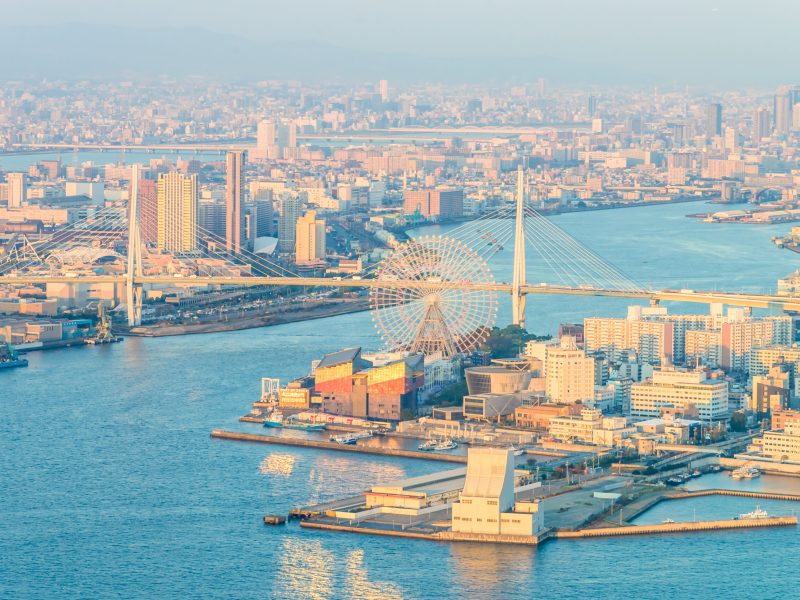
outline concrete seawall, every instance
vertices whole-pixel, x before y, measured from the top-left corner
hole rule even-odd
[[[745,528],[782,526],[797,525],[798,521],[797,515],[787,517],[774,517],[761,519],[722,520],[698,522],[670,523],[637,526],[609,527],[593,529],[586,529],[575,531],[560,531],[555,534],[558,539],[568,539],[613,536],[658,534]]]
[[[311,448],[349,452],[426,460],[434,460],[453,463],[466,464],[467,460],[466,456],[407,450],[374,446],[350,445],[340,444],[333,442],[310,439],[294,438],[228,431],[215,428],[211,433],[211,437],[221,439]]]

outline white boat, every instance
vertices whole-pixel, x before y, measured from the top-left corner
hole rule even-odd
[[[761,474],[760,470],[754,467],[753,467],[746,469],[743,475],[745,479],[750,479],[759,477]]]
[[[452,450],[457,448],[458,444],[451,439],[447,438],[439,442],[435,445],[433,449],[437,451],[445,451]]]
[[[521,456],[525,454],[526,453],[525,449],[521,448],[518,448],[514,446],[510,446],[509,449],[512,452],[513,456]]]
[[[670,524],[675,523],[675,521],[669,518],[667,518],[662,521],[663,524]]]
[[[763,510],[757,505],[755,509],[751,512],[738,515],[738,519],[748,520],[759,519],[765,519],[770,517],[767,511]]]
[[[418,448],[421,451],[433,451],[438,443],[437,441],[431,439],[419,445]]]
[[[372,432],[368,431],[363,431],[357,432],[331,436],[329,441],[344,445],[352,445],[361,439],[366,439],[372,437]]]

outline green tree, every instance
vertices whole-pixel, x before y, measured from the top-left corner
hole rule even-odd
[[[735,411],[731,417],[731,431],[742,432],[746,431],[747,427],[747,418],[744,412],[740,411]]]

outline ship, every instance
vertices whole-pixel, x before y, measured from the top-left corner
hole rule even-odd
[[[770,517],[767,511],[763,510],[757,505],[755,509],[751,512],[738,515],[738,519],[744,520],[765,519]]]
[[[745,465],[731,472],[731,477],[735,479],[751,479],[759,477],[761,473],[759,469],[755,467],[750,467]]]
[[[7,342],[0,342],[0,369],[6,368],[21,367],[29,366],[27,359],[20,359],[12,347]]]
[[[358,440],[372,437],[372,432],[368,431],[362,431],[360,432],[356,432],[338,435],[331,436],[329,441],[344,445],[354,445]]]
[[[90,337],[86,338],[86,343],[92,345],[97,345],[121,342],[123,338],[113,335],[111,328],[111,321],[105,309],[105,304],[101,301],[98,305],[98,318],[95,335]]]
[[[283,414],[279,411],[272,411],[262,422],[264,427],[273,428],[277,428],[294,429],[310,431],[321,431],[325,429],[325,425],[320,423],[305,423],[291,418],[285,418]]]
[[[438,443],[436,440],[431,439],[423,443],[418,446],[418,450],[423,451],[433,451]]]
[[[434,446],[433,450],[438,451],[448,451],[457,448],[458,444],[450,438],[445,438]]]

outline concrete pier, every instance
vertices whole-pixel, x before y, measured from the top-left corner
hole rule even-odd
[[[211,437],[222,439],[290,446],[322,449],[358,453],[427,460],[434,460],[453,463],[466,464],[468,457],[461,455],[453,455],[431,452],[426,452],[382,447],[380,446],[346,445],[322,440],[284,437],[238,432],[234,432],[218,429],[214,429],[211,433]]]

